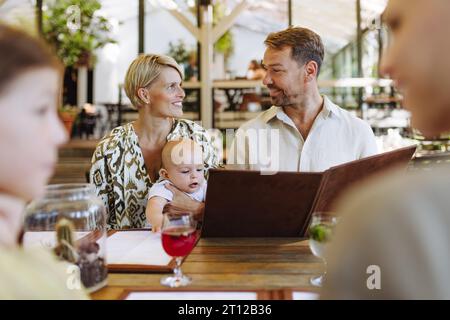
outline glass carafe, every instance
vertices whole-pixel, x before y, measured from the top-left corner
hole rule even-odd
[[[32,201],[27,207],[25,219],[24,247],[41,246],[51,249],[61,259],[79,267],[81,282],[88,292],[93,292],[106,285],[107,279],[106,250],[106,221],[104,204],[95,194],[93,186],[89,184],[61,184],[57,185],[49,185],[43,198]]]

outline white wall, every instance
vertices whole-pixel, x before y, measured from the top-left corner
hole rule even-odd
[[[119,91],[118,86],[123,83],[127,68],[136,57],[138,52],[138,10],[137,1],[130,1],[124,2],[120,0],[103,0],[102,14],[105,14],[113,25],[113,37],[117,40],[118,44],[109,44],[97,52],[98,54],[98,60],[94,74],[94,103],[105,103],[109,102],[116,103],[118,102]],[[130,102],[123,93],[123,103]]]
[[[231,71],[237,76],[245,76],[246,74],[249,63],[253,58],[259,61],[262,60],[263,56],[265,50],[264,41],[267,35],[262,33],[255,32],[239,26],[232,27],[232,31],[234,40],[234,54],[230,57],[228,66]]]
[[[190,34],[182,25],[182,24],[167,11],[163,9],[150,8],[146,14],[145,29],[145,52],[150,53],[167,54],[169,47],[169,42],[177,43],[180,38],[187,45],[187,49],[196,49],[197,43],[195,37]]]

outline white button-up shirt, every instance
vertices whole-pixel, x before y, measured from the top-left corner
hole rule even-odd
[[[314,121],[306,140],[302,136],[289,116],[284,112],[283,108],[274,106],[241,126],[237,132],[234,140],[228,153],[227,164],[243,165],[245,169],[255,170],[284,171],[321,172],[333,166],[376,154],[378,151],[373,131],[367,123],[332,103],[327,97],[323,95],[324,99],[323,108]]]

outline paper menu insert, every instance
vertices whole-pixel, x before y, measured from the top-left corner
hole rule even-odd
[[[226,289],[200,288],[172,290],[157,290],[153,288],[126,288],[119,299],[128,300],[315,300],[319,299],[319,295],[317,292],[313,292],[301,289],[275,289],[271,290],[261,289],[254,289],[246,290],[242,288]]]
[[[127,271],[146,272],[171,272],[175,264],[173,258],[167,255],[162,246],[160,233],[154,233],[149,230],[130,230],[125,231],[112,231],[108,232],[109,236],[106,240],[106,259],[110,271],[129,272]],[[47,249],[53,249],[56,244],[56,231],[28,231],[24,233],[23,242],[23,247],[28,248],[41,247]],[[87,236],[89,236],[90,232],[74,232],[74,236],[75,240],[79,240]]]
[[[318,300],[319,298],[319,294],[314,292],[295,291],[293,291],[292,294],[292,300]]]
[[[24,233],[23,240],[23,247],[28,248],[32,248],[37,246],[50,249],[55,247],[56,243],[56,231],[28,231]],[[74,237],[76,241],[88,235],[91,232],[74,232]]]
[[[219,291],[215,292],[211,291],[177,291],[173,292],[151,291],[145,291],[141,292],[131,292],[126,296],[125,300],[257,300],[258,296],[257,292],[240,292],[238,291],[234,292],[230,291],[224,292]]]
[[[160,233],[154,233],[149,230],[143,230],[141,231],[123,231],[115,232],[107,238],[107,259],[108,265],[131,265],[154,266],[168,266],[173,258],[166,254],[162,246]]]

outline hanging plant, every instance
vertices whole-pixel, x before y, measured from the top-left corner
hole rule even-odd
[[[54,46],[58,55],[65,65],[64,66],[77,68],[83,66],[91,68],[95,65],[96,59],[95,51],[109,43],[116,43],[116,41],[109,36],[112,27],[106,18],[97,13],[101,7],[99,0],[59,0],[57,1],[52,1],[43,12],[43,36],[50,44]]]
[[[227,61],[230,56],[234,53],[234,40],[232,32],[228,29],[216,42],[214,45],[214,51],[224,55],[225,61]],[[212,1],[213,11],[213,26],[216,26],[220,21],[220,20],[226,16],[226,11],[227,7],[226,3],[224,3],[217,1]],[[192,7],[190,10],[192,14],[196,15],[196,8]]]
[[[214,45],[215,51],[223,54],[225,58],[225,61],[227,61],[229,57],[233,54],[234,50],[234,42],[233,35],[229,29],[220,37]],[[226,16],[226,4],[219,2],[213,3],[213,25],[216,25],[220,20]]]

